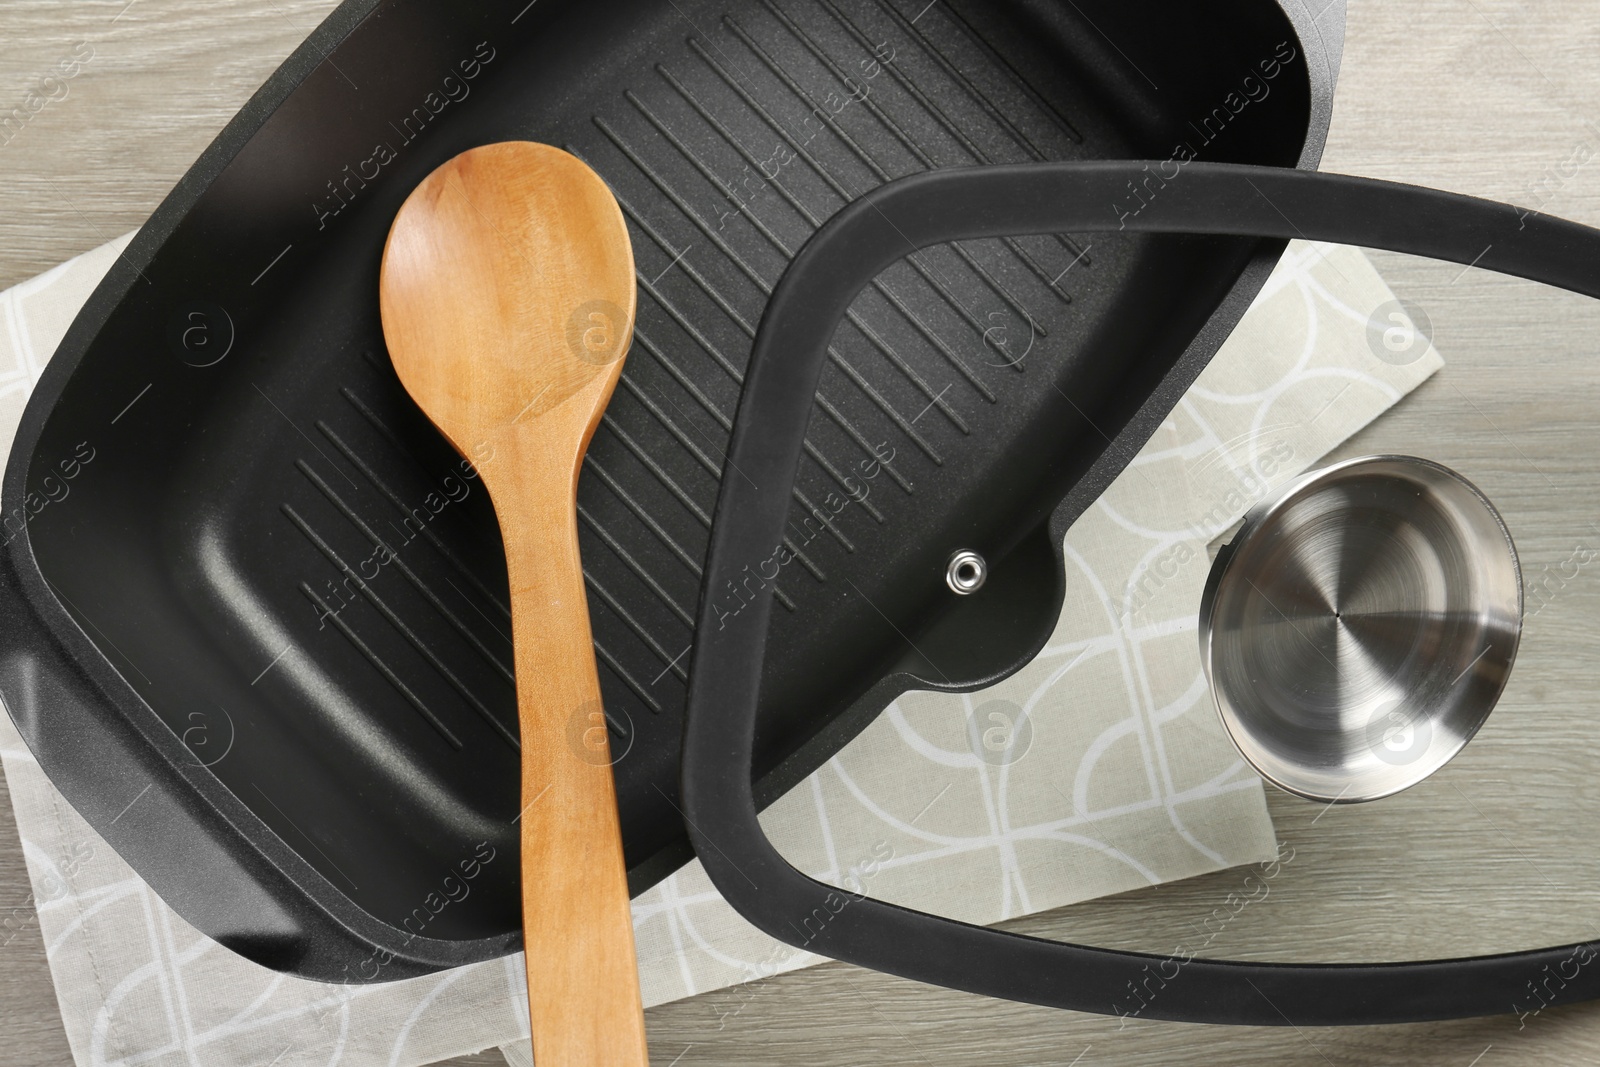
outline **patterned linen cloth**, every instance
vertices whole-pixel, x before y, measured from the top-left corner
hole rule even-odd
[[[1235,333],[1142,453],[1065,537],[1068,592],[1059,626],[1036,662],[992,689],[968,695],[911,693],[894,702],[866,731],[763,815],[770,835],[800,869],[888,900],[982,924],[1270,857],[1276,846],[1260,783],[1228,743],[1209,701],[1196,648],[1196,609],[1209,564],[1206,546],[1276,483],[1302,470],[1399,400],[1443,363],[1425,338],[1414,337],[1385,285],[1359,250],[1294,243]],[[35,920],[44,938],[73,1055],[80,1066],[409,1067],[501,1044],[512,1063],[529,1063],[522,956],[377,987],[322,985],[267,971],[216,945],[173,914],[53,789],[5,716],[0,716],[0,750],[33,886],[31,900],[3,902],[7,938]],[[776,944],[741,921],[693,863],[633,902],[640,971],[646,1004],[658,1004],[818,962],[817,957]],[[0,441],[9,441],[29,391],[77,310],[127,242],[125,237],[0,295]]]

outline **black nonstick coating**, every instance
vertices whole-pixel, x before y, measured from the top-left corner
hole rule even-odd
[[[505,572],[493,511],[472,464],[453,453],[400,390],[383,347],[376,300],[380,248],[399,202],[439,162],[482,142],[527,138],[567,147],[599,170],[624,206],[639,268],[640,312],[632,354],[581,475],[580,531],[632,886],[646,888],[691,856],[677,796],[684,693],[710,519],[730,428],[755,325],[787,261],[822,220],[882,181],[931,167],[1039,160],[1198,157],[1292,167],[1308,137],[1308,81],[1295,32],[1270,0],[1202,10],[1191,4],[774,0],[504,4],[350,0],[253,100],[157,213],[75,323],[31,402],[8,467],[0,693],[46,770],[83,814],[184,917],[267,966],[327,980],[383,981],[506,953],[518,947],[518,764]],[[768,803],[824,760],[904,688],[973,689],[1023,665],[1057,621],[1062,585],[1054,511],[1087,462],[1158,393],[1174,400],[1240,314],[1282,245],[1245,239],[1116,234],[976,241],[931,250],[880,275],[836,335],[817,397],[784,545],[735,583],[706,592],[729,627],[758,593],[776,596],[755,746],[758,803]],[[943,584],[944,564],[954,549],[978,550],[991,564],[983,592],[956,598]],[[1136,213],[1163,185],[1156,175],[1104,210]]]

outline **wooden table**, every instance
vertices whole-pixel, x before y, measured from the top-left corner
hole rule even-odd
[[[1242,911],[1213,946],[1219,954],[1262,959],[1393,959],[1510,949],[1594,937],[1600,848],[1590,831],[1600,815],[1600,733],[1588,703],[1600,672],[1590,640],[1600,618],[1600,567],[1592,565],[1561,585],[1559,600],[1531,620],[1511,691],[1478,741],[1429,783],[1382,804],[1330,810],[1271,794],[1279,836],[1296,850],[1266,899]],[[82,40],[94,51],[62,100],[47,105],[0,152],[0,287],[13,284],[139,225],[223,123],[333,5],[332,0],[11,0],[0,8],[0,104],[20,96]],[[691,1067],[756,1064],[1034,1064],[1307,1063],[1550,1064],[1600,1061],[1600,1006],[1548,1010],[1520,1024],[1515,1017],[1386,1028],[1206,1028],[1070,1014],[964,996],[835,964],[650,1010],[647,1021],[655,1062]],[[1600,6],[1589,0],[1553,0],[1532,11],[1511,0],[1354,0],[1325,169],[1412,181],[1531,205],[1600,225],[1600,124]],[[1530,579],[1560,567],[1578,545],[1600,548],[1599,481],[1589,444],[1600,416],[1594,352],[1600,309],[1576,298],[1456,267],[1375,255],[1397,292],[1425,308],[1447,368],[1341,452],[1412,451],[1456,466],[1478,480],[1509,516]],[[1015,930],[1167,953],[1241,884],[1245,871],[1228,871],[1013,922]],[[39,936],[31,928],[0,952],[0,1047],[15,1067],[61,1067],[70,1061]],[[0,906],[24,901],[28,887],[15,827],[0,817]],[[499,1062],[495,1051],[456,1064]]]

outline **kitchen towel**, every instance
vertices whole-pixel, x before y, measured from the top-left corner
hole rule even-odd
[[[983,924],[1266,858],[1276,849],[1261,784],[1228,742],[1211,705],[1197,652],[1196,609],[1209,564],[1206,547],[1277,483],[1303,470],[1403,397],[1443,363],[1358,249],[1293,243],[1234,333],[1143,451],[1065,536],[1067,593],[1060,623],[1035,662],[993,688],[967,695],[909,693],[892,703],[863,733],[765,813],[762,821],[781,850],[803,871],[891,901]],[[0,715],[0,748],[34,892],[28,901],[0,901],[10,938],[19,924],[36,922],[45,942],[71,1050],[79,1067],[205,1065],[209,1067],[410,1067],[501,1044],[512,1063],[527,1063],[528,1027],[521,955],[398,983],[338,986],[304,981],[259,968],[215,944],[173,914],[53,789],[6,717]],[[723,902],[695,863],[633,901],[644,1001],[655,1005],[820,961],[759,934]],[[0,295],[0,441],[9,443],[27,395],[74,315],[128,241],[124,237]]]

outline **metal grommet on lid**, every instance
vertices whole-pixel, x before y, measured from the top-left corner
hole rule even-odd
[[[946,583],[951,591],[959,595],[969,595],[981,589],[987,579],[987,565],[982,556],[970,550],[959,550],[951,556],[946,569]]]

